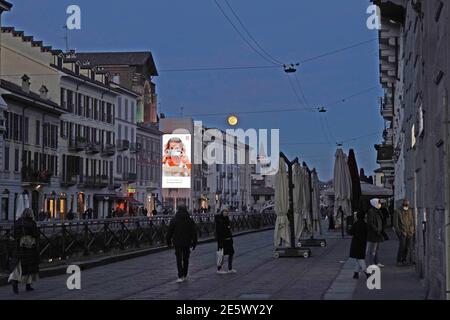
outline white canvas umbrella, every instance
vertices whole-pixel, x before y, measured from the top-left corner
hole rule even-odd
[[[303,213],[303,194],[302,167],[298,164],[293,165],[293,180],[294,188],[293,192],[294,198],[293,196],[294,204],[294,219],[295,239],[299,240],[304,228],[302,211]]]
[[[316,171],[313,171],[312,176],[312,200],[313,216],[314,230],[315,232],[319,231],[321,235],[322,233],[320,222],[321,220],[320,211],[320,194],[319,179]]]
[[[290,232],[289,221],[287,215],[289,208],[289,192],[288,179],[286,169],[286,163],[284,159],[280,157],[279,165],[279,169],[276,178],[275,201],[275,210],[277,217],[274,234],[274,239],[275,247],[278,247],[280,244],[281,239],[286,247],[290,246]]]
[[[22,215],[25,208],[24,195],[20,193],[16,199],[16,219],[20,218]]]
[[[24,207],[25,209],[29,209],[30,207],[30,205],[29,196],[27,192],[24,196]]]
[[[307,168],[302,166],[301,168],[302,184],[302,195],[303,199],[302,208],[302,216],[305,222],[308,229],[309,230],[311,230],[311,225],[310,202],[310,198],[309,179],[309,175],[307,169]]]
[[[335,197],[334,212],[335,221],[337,226],[341,225],[341,213],[339,212],[339,208],[342,208],[345,217],[352,215],[351,208],[352,186],[352,182],[350,173],[349,168],[347,162],[346,156],[341,148],[337,148],[336,155],[334,170],[334,193]]]

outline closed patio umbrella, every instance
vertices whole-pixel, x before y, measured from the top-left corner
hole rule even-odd
[[[352,208],[352,212],[355,212],[359,210],[361,205],[360,200],[361,202],[361,184],[360,180],[358,167],[354,151],[355,150],[351,149],[349,150],[348,163],[349,171],[351,176],[352,184],[352,202],[351,200]]]
[[[275,211],[277,216],[274,234],[274,241],[275,247],[279,247],[282,240],[286,247],[290,246],[290,240],[289,221],[287,215],[289,208],[289,192],[288,179],[286,169],[286,163],[284,159],[280,157],[279,165],[279,169],[276,178],[275,201]]]
[[[314,170],[311,175],[312,179],[312,194],[313,224],[313,228],[314,232],[320,232],[321,235],[322,233],[321,226],[320,205],[320,193],[319,180],[317,172]]]
[[[311,205],[310,191],[309,182],[310,184],[309,178],[309,174],[307,168],[304,166],[301,167],[302,185],[302,195],[303,199],[302,208],[302,215],[307,227],[308,231],[312,230],[311,210],[310,203]]]
[[[344,222],[341,219],[341,213],[339,209],[341,208],[344,214],[344,218],[352,214],[351,206],[352,188],[352,182],[350,173],[346,158],[346,156],[341,148],[337,148],[334,169],[334,193],[335,197],[334,210],[334,215],[336,223],[336,227],[340,226]]]
[[[303,210],[303,186],[302,167],[298,164],[293,165],[293,180],[294,188],[293,192],[294,198],[293,197],[294,203],[294,217],[295,235],[295,239],[298,240],[303,232],[304,224],[304,219],[302,214]]]
[[[16,212],[15,216],[17,220],[18,217],[21,217],[23,212],[25,208],[24,196],[22,193],[18,195],[16,199]]]
[[[24,207],[25,209],[30,208],[30,205],[29,196],[27,192],[24,196]]]

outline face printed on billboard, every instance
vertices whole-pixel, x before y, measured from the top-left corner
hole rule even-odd
[[[191,187],[191,174],[192,164],[190,159],[191,153],[191,135],[187,134],[172,134],[168,135],[164,135],[163,138],[162,177],[162,188],[181,188],[186,189]]]

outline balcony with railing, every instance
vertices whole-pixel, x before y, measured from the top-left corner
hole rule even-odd
[[[126,151],[130,149],[130,141],[128,140],[122,139],[117,141],[117,151]]]
[[[103,147],[101,155],[104,157],[111,157],[115,155],[116,151],[116,147],[114,145],[110,144],[107,144]]]
[[[85,138],[83,137],[77,137],[69,141],[69,151],[72,152],[80,152],[85,150],[87,145],[87,142]]]
[[[102,148],[100,143],[94,142],[96,143],[88,143],[86,144],[86,148],[85,150],[87,154],[96,154],[100,153]]]
[[[393,104],[391,100],[392,99],[385,99],[381,104],[381,114],[384,119],[388,120],[392,120],[394,115],[394,111]]]
[[[123,181],[130,183],[133,183],[137,181],[137,174],[135,173],[131,173],[127,172],[129,173],[123,173],[123,177],[122,175]]]
[[[386,128],[383,133],[383,137],[387,145],[393,145],[393,138],[394,134],[393,132],[393,128]]]
[[[22,178],[22,183],[27,184],[48,184],[51,182],[52,174],[50,171],[44,170],[35,170],[29,167],[24,167],[21,172]]]
[[[97,175],[93,176],[84,176],[82,180],[81,182],[80,180],[80,187],[97,189],[100,188],[106,188],[109,184],[109,179],[107,175]]]
[[[61,181],[61,186],[64,187],[69,187],[74,186],[78,183],[79,179],[79,175],[70,175],[66,177]]]
[[[131,143],[130,146],[129,151],[130,149],[130,153],[139,153],[141,151],[142,147],[143,146],[139,143]]]

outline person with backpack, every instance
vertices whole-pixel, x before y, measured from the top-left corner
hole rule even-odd
[[[195,223],[189,214],[186,206],[180,206],[177,213],[170,223],[167,233],[166,241],[169,247],[174,246],[177,264],[178,276],[177,283],[181,283],[187,280],[191,249],[195,250],[198,242],[197,233],[197,228]]]
[[[26,284],[26,291],[33,291],[32,283],[39,279],[39,267],[40,261],[38,245],[39,235],[39,230],[35,221],[33,211],[27,207],[14,224],[14,232],[15,246],[12,258],[12,271],[7,281],[12,284],[13,294],[19,294],[19,283],[23,283]]]

